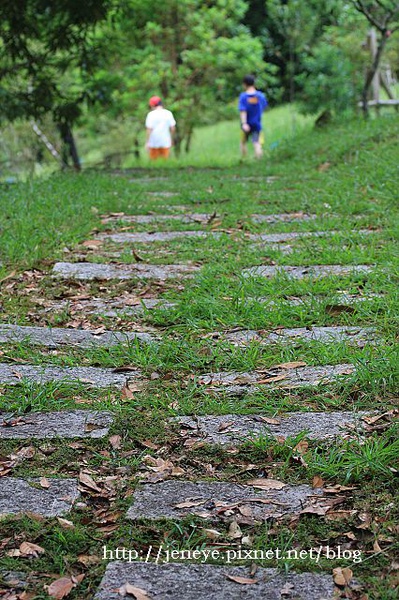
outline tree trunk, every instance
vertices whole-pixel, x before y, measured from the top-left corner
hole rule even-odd
[[[176,157],[179,157],[180,155],[182,139],[181,137],[178,129],[176,129],[176,131],[174,135],[173,143],[174,147],[174,150]]]
[[[365,117],[369,116],[368,115],[368,102],[369,90],[372,82],[378,70],[381,58],[388,38],[387,37],[386,32],[382,32],[382,33],[372,65],[367,75],[363,89],[362,94],[362,109]]]
[[[67,149],[65,160],[66,164],[68,162],[67,159],[68,153],[71,158],[73,166],[74,166],[75,170],[80,171],[81,169],[81,164],[77,148],[71,128],[69,124],[65,123],[62,123],[58,125],[61,137],[61,138]]]
[[[188,153],[189,153],[191,146],[192,137],[193,133],[193,128],[191,125],[188,130],[186,139],[185,144],[185,152]]]

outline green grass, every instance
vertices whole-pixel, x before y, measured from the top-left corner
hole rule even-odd
[[[281,441],[262,435],[232,452],[215,447],[185,447],[178,426],[167,419],[186,414],[265,414],[271,417],[295,410],[373,410],[381,412],[397,408],[398,370],[397,336],[398,314],[398,181],[399,141],[392,133],[399,124],[396,114],[368,121],[345,122],[323,131],[311,130],[307,121],[300,121],[294,136],[287,107],[265,114],[268,151],[262,161],[237,162],[238,124],[224,123],[197,131],[192,156],[163,165],[138,167],[112,172],[66,173],[1,188],[0,282],[0,322],[71,327],[99,327],[128,331],[137,328],[153,328],[162,341],[149,345],[135,344],[103,348],[50,350],[25,343],[0,345],[0,359],[18,369],[19,364],[140,368],[150,381],[130,399],[115,390],[94,390],[85,385],[59,384],[36,385],[26,381],[15,387],[0,385],[0,409],[12,415],[68,409],[107,409],[116,416],[111,434],[121,435],[121,449],[112,449],[108,439],[82,441],[72,447],[68,440],[3,441],[0,454],[6,458],[30,444],[36,452],[13,468],[12,475],[76,477],[82,467],[89,469],[96,480],[116,476],[120,484],[112,500],[83,494],[85,506],[69,515],[76,529],[65,531],[55,519],[9,518],[1,522],[5,537],[11,538],[0,558],[1,568],[38,573],[32,584],[36,598],[45,598],[46,574],[87,573],[82,585],[70,594],[71,599],[91,599],[106,565],[101,560],[88,569],[78,562],[78,554],[99,556],[104,542],[109,546],[203,548],[208,542],[201,519],[129,523],[123,517],[145,466],[145,454],[163,457],[184,468],[186,479],[215,479],[243,483],[249,478],[267,476],[310,485],[316,475],[332,486],[349,485],[341,513],[329,518],[304,515],[293,521],[279,520],[259,526],[243,525],[243,532],[253,537],[253,549],[351,545],[366,557],[361,564],[349,565],[347,561],[259,561],[264,566],[329,572],[337,566],[352,566],[356,579],[363,581],[370,599],[393,600],[394,572],[390,567],[396,552],[397,425],[385,421],[365,435],[340,442],[311,441],[301,463],[294,448],[307,434]],[[133,248],[146,263],[169,264],[194,261],[202,268],[191,280],[175,281],[82,282],[55,280],[49,275],[56,260],[72,260],[82,252],[86,261],[109,262],[109,253],[121,252],[118,263],[134,263],[131,246],[107,243],[92,252],[81,244],[99,231],[119,229],[124,223],[101,224],[101,215],[111,212],[143,214],[153,211],[162,214],[184,204],[188,211],[218,213],[219,238],[177,240],[164,244],[138,244]],[[218,371],[251,371],[299,359],[310,365],[353,363],[357,373],[336,383],[300,390],[262,390],[239,397],[212,393],[198,382],[198,375]],[[208,334],[238,328],[272,331],[279,327],[308,327],[312,325],[343,325],[376,328],[378,342],[364,347],[342,343],[296,343],[264,346],[254,342],[241,349]],[[281,276],[268,280],[242,277],[241,270],[251,265],[345,264],[373,264],[371,274],[297,281]],[[92,296],[105,299],[162,297],[175,303],[175,307],[115,318],[79,312],[76,299]],[[336,232],[327,237],[296,240],[290,255],[248,243],[245,234],[319,230]],[[249,218],[252,213],[272,213],[305,211],[317,214],[315,222],[253,224]],[[31,561],[8,556],[6,552],[25,540],[44,546],[47,553]],[[170,221],[152,226],[134,225],[128,231],[201,229],[200,225]],[[97,511],[105,506],[118,514],[114,531],[101,531]],[[368,300],[330,311],[342,292],[364,295]],[[215,526],[221,531],[220,541],[229,548],[228,523]],[[164,190],[177,193],[172,197],[150,195]],[[364,515],[370,518],[370,526],[359,529]],[[360,235],[356,230],[374,228],[372,235]],[[292,297],[304,299],[300,306],[289,303]],[[148,439],[159,446],[158,451],[145,445]]]

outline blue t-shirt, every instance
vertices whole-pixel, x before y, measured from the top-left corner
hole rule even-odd
[[[263,111],[265,110],[268,105],[267,99],[263,93],[257,90],[255,93],[250,93],[244,92],[240,94],[238,107],[239,111],[247,111],[247,122],[253,131],[260,131],[262,128],[261,120]]]

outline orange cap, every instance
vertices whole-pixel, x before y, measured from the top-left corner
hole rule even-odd
[[[149,106],[151,107],[155,107],[162,103],[162,101],[160,97],[158,96],[152,96],[149,101]]]

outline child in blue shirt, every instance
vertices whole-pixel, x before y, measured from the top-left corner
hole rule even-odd
[[[267,100],[264,94],[255,88],[255,78],[251,75],[246,75],[243,80],[244,92],[240,94],[238,107],[240,114],[242,132],[241,145],[241,151],[243,158],[247,153],[247,143],[250,136],[251,136],[254,148],[256,158],[260,158],[262,155],[261,137],[262,125],[261,121],[262,115],[268,104]]]

